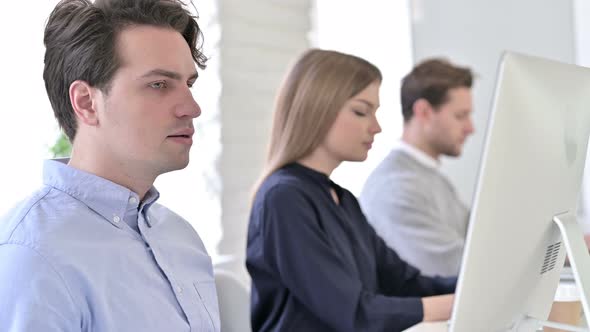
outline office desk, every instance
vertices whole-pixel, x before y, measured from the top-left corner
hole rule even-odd
[[[404,332],[447,332],[448,330],[448,322],[444,321],[446,322],[429,322],[421,323],[410,328],[405,330]]]
[[[563,278],[560,282],[556,292],[555,299],[556,302],[562,302],[579,301],[579,291],[576,286],[575,282],[572,280],[563,280]],[[404,330],[404,332],[448,332],[449,322],[445,321],[443,322],[435,322],[421,323],[414,326],[408,329]]]

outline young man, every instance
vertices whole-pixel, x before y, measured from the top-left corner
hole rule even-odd
[[[194,129],[193,121],[201,112],[190,91],[198,76],[195,64],[204,69],[206,60],[200,49],[201,31],[194,17],[176,0],[116,0],[112,1],[62,0],[48,18],[44,39],[46,48],[44,78],[47,91],[58,122],[73,144],[70,162],[50,160],[44,164],[44,186],[11,211],[0,223],[0,331],[219,331],[218,306],[211,261],[198,235],[185,220],[156,203],[159,194],[152,184],[159,174],[187,167]]]
[[[401,257],[421,270],[424,274],[449,276],[458,274],[466,235],[469,212],[459,198],[450,182],[439,171],[440,155],[460,156],[465,139],[475,131],[471,120],[472,104],[471,89],[473,77],[469,69],[455,66],[445,60],[431,59],[418,64],[402,81],[401,97],[404,127],[401,141],[369,176],[360,196],[360,202],[368,220],[388,245],[399,253]]]

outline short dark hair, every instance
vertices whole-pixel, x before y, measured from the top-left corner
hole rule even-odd
[[[448,97],[447,92],[451,89],[461,87],[472,88],[473,74],[469,68],[456,66],[446,60],[437,58],[433,58],[424,61],[415,66],[410,73],[403,78],[401,84],[401,97],[402,111],[404,122],[408,122],[413,116],[413,106],[416,101],[422,98],[426,100],[435,108],[445,103]]]
[[[77,121],[69,98],[69,87],[75,80],[82,80],[108,94],[111,81],[121,62],[116,51],[116,37],[127,27],[138,25],[147,25],[170,28],[179,32],[188,44],[195,62],[201,69],[205,69],[207,58],[202,52],[202,32],[193,15],[185,8],[185,4],[179,0],[97,0],[93,3],[89,0],[61,0],[50,14],[44,33],[45,55],[43,76],[47,93],[59,125],[71,141],[76,137]]]

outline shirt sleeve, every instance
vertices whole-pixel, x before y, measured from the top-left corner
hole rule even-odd
[[[265,258],[282,282],[292,293],[295,298],[307,307],[326,324],[338,331],[361,331],[402,330],[421,321],[424,316],[420,297],[392,297],[365,290],[361,280],[356,276],[349,273],[348,263],[330,246],[329,235],[325,232],[316,210],[320,208],[314,204],[309,196],[296,187],[288,185],[281,185],[273,188],[268,192],[261,208],[263,242],[262,247]]]
[[[454,275],[458,272],[464,248],[464,237],[448,226],[439,212],[434,209],[430,195],[429,189],[407,183],[402,179],[396,179],[395,181],[385,182],[376,188],[368,189],[361,197],[362,208],[371,224],[390,248],[395,248],[401,257],[415,264],[427,274],[437,274],[430,271],[438,271],[447,275]]]
[[[400,258],[395,251],[388,247],[384,241],[370,228],[370,236],[375,246],[375,256],[377,259],[377,264],[379,285],[384,293],[393,296],[420,296],[422,297],[454,293],[456,287],[457,277],[438,277],[440,276],[429,277],[421,275],[420,271]]]
[[[79,310],[75,305],[64,281],[46,260],[34,250],[26,246],[14,244],[2,244],[0,248],[0,331],[13,332],[66,332],[81,331],[81,322]]]

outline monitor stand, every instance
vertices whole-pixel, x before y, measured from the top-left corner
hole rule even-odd
[[[587,322],[588,328],[539,320],[532,317],[526,317],[524,324],[534,322],[542,326],[561,329],[565,331],[582,332],[590,332],[590,308],[588,300],[590,299],[590,256],[585,242],[583,237],[583,233],[577,221],[576,216],[568,212],[557,215],[552,219],[559,228],[569,259],[571,267],[580,295],[580,299]]]

